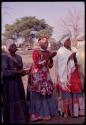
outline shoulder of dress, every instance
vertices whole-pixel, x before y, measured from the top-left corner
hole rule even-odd
[[[1,59],[5,61],[9,59],[8,55],[6,54],[1,54]]]
[[[21,60],[22,60],[22,57],[20,55],[16,54],[16,59]]]
[[[33,56],[38,55],[40,55],[40,50],[36,49],[35,49],[32,54]]]
[[[15,53],[16,57],[22,58],[20,55],[16,54]]]
[[[6,53],[2,53],[1,56],[3,57],[7,57],[7,54]]]
[[[64,47],[60,47],[57,52],[57,55],[64,52]]]
[[[38,49],[34,49],[33,53],[39,53],[41,51]]]

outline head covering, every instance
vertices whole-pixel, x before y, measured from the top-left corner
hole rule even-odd
[[[13,39],[10,39],[6,40],[6,48],[9,49],[12,44],[16,44],[15,43]]]
[[[64,34],[61,39],[60,41],[64,46],[64,44],[66,40],[71,38],[71,36],[68,32],[67,34]]]

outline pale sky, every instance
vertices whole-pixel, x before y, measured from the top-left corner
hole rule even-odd
[[[4,32],[4,28],[5,24],[11,24],[17,20],[15,19],[18,19],[25,16],[34,16],[38,18],[39,19],[45,19],[46,23],[50,24],[49,25],[54,27],[53,37],[57,39],[58,39],[58,38],[61,34],[61,32],[59,28],[60,19],[67,15],[69,9],[72,10],[80,10],[82,14],[82,15],[86,15],[84,14],[85,12],[85,3],[83,2],[2,2],[2,32]]]

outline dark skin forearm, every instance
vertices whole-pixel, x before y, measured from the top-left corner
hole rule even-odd
[[[51,68],[53,67],[53,60],[54,59],[50,58],[47,63],[48,67]]]

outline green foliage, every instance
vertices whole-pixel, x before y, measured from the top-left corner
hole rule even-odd
[[[44,19],[42,19],[40,20],[35,17],[36,16],[32,17],[31,16],[29,17],[23,17],[19,19],[15,19],[17,20],[11,25],[7,24],[5,26],[5,33],[3,35],[5,39],[12,38],[12,37],[16,32],[17,38],[20,36],[26,38],[28,37],[29,38],[31,34],[31,31],[37,31],[36,36],[37,37],[43,36],[47,36],[50,37],[51,36],[53,31],[53,27],[52,27],[47,24],[46,23]]]

